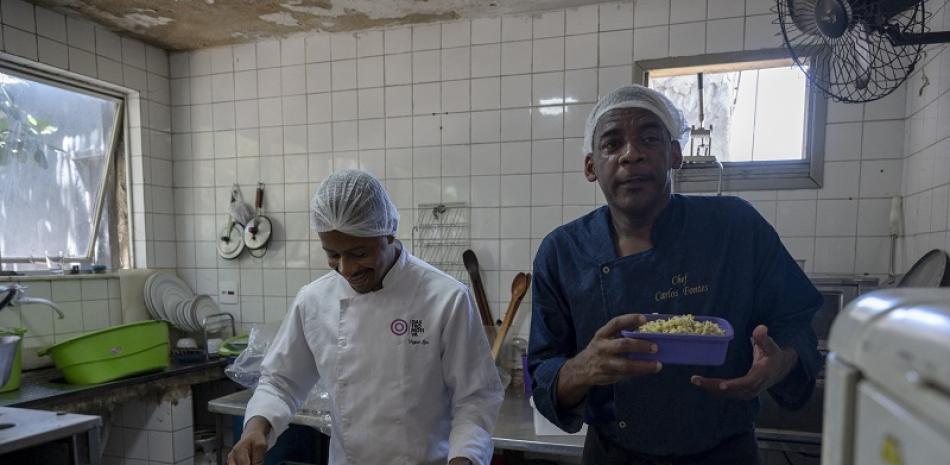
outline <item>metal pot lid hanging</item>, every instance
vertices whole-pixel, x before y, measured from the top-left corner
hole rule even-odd
[[[220,232],[217,243],[217,249],[219,256],[225,259],[230,260],[234,259],[241,255],[245,246],[243,234],[243,227],[235,221],[233,217],[229,215],[228,221],[225,227]]]
[[[244,228],[244,242],[246,247],[250,250],[257,250],[265,248],[269,242],[272,234],[272,224],[270,219],[262,214],[262,208],[264,184],[259,182],[257,190],[255,202],[256,216],[251,219]]]

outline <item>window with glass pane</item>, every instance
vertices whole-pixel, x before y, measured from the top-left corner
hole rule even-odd
[[[112,97],[0,68],[0,207],[0,257],[5,262],[18,262],[3,268],[25,270],[47,267],[45,256],[64,255],[66,262],[92,262],[112,266],[111,243],[114,233],[107,191],[111,191],[107,181],[116,143],[121,100]],[[30,260],[43,265],[31,265]]]
[[[781,66],[703,73],[704,107],[704,126],[712,126],[711,151],[721,162],[741,162],[775,160],[803,160],[804,120],[807,78],[797,67]],[[699,126],[699,93],[697,72],[687,69],[658,70],[651,73],[649,85],[671,99],[685,114],[690,125]]]
[[[820,92],[813,92],[802,69],[796,66],[785,49],[774,49],[639,61],[637,67],[643,78],[642,83],[663,93],[682,109],[689,124],[700,128],[699,73],[703,83],[703,128],[711,129],[708,154],[723,164],[723,190],[816,188],[821,186],[823,175],[823,157],[826,102]],[[716,190],[719,170],[714,165],[692,165],[677,173],[677,180],[684,190]],[[701,156],[698,140],[693,147],[683,147],[684,155]]]

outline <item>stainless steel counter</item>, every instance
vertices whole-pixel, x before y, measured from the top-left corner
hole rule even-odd
[[[246,389],[209,401],[208,404],[208,410],[213,413],[237,416],[244,416],[247,404],[253,394],[252,390]],[[292,418],[291,423],[294,424],[308,426],[323,432],[328,432],[330,429],[330,422],[324,417],[311,414],[305,411],[300,411]]]
[[[539,436],[534,433],[533,410],[527,397],[521,396],[508,392],[501,409],[493,436],[493,443],[496,451],[501,451],[507,456],[515,456],[514,462],[518,463],[523,453],[546,454],[569,457],[581,457],[585,439],[583,435],[547,435]],[[821,435],[816,433],[804,433],[798,434],[780,429],[758,428],[756,432],[760,447],[764,449],[815,454],[820,453]],[[252,394],[252,390],[243,390],[208,402],[208,410],[213,413],[228,415],[243,416],[248,402]],[[320,417],[299,411],[290,422],[294,424],[309,426],[324,432],[329,431],[330,425],[326,417]]]
[[[496,424],[493,441],[496,450],[518,452],[527,452],[580,457],[583,449],[584,436],[539,436],[534,434],[533,413],[527,397],[514,395],[509,392],[504,401]],[[248,402],[253,392],[249,390],[243,390],[208,402],[208,410],[214,413],[239,416],[243,416]],[[304,412],[298,412],[290,423],[309,426],[324,431],[329,430],[329,424],[324,417],[317,417]]]
[[[58,441],[65,440],[69,443],[66,449],[73,449],[70,453],[61,455],[71,457],[70,463],[91,464],[98,464],[100,454],[99,429],[102,425],[102,419],[97,416],[73,414],[18,408],[0,407],[0,456],[20,452],[29,455],[35,462],[45,462],[37,454],[41,455],[53,449],[46,445]],[[16,457],[7,456],[7,459],[17,461]],[[36,446],[42,446],[40,451]]]

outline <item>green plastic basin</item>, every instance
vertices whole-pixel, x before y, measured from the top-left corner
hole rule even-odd
[[[26,334],[27,330],[24,328],[0,328],[0,336],[7,335],[15,335],[22,336],[14,356],[14,360],[8,380],[4,385],[0,386],[0,393],[10,392],[19,389],[21,382],[21,375],[22,353],[23,341],[22,337]]]
[[[143,321],[104,329],[67,340],[44,349],[39,355],[49,354],[58,369],[62,371],[68,383],[82,385],[103,383],[137,374],[166,369],[169,365],[170,351],[167,322],[163,321]]]

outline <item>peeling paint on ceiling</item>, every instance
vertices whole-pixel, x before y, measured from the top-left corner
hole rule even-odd
[[[337,32],[373,29],[396,25],[448,21],[464,18],[541,11],[593,3],[597,0],[299,0],[34,0],[36,4],[75,16],[87,18],[112,30],[169,50],[188,50],[239,43],[271,37],[280,37],[301,32]]]

